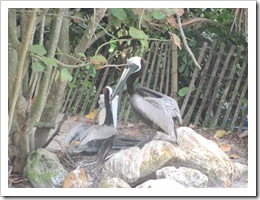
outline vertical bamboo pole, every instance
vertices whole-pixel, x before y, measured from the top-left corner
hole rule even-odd
[[[177,44],[176,46],[172,40],[172,42],[172,69],[171,73],[172,75],[171,79],[172,78],[171,94],[171,98],[172,97],[177,100],[178,98],[178,70],[177,66],[178,62],[177,51]]]

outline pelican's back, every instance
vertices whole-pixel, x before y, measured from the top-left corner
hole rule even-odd
[[[141,95],[142,97],[151,102],[154,102],[154,104],[158,104],[164,111],[166,113],[171,117],[173,118],[177,117],[180,124],[182,124],[182,119],[180,110],[177,101],[172,98],[166,95],[156,91],[150,89],[145,87],[139,87],[135,88],[137,94]]]

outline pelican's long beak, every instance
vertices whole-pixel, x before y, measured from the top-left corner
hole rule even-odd
[[[137,65],[127,65],[124,70],[116,87],[113,93],[110,98],[110,100],[113,100],[116,95],[118,95],[118,94],[122,89],[127,80],[130,75],[136,72],[139,68]]]

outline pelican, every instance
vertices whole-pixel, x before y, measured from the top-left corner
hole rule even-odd
[[[133,85],[136,79],[142,74],[144,67],[144,60],[140,57],[135,56],[129,59],[125,68],[110,100],[112,100],[120,91],[125,83],[127,84],[127,90],[130,96],[130,102],[132,107],[134,111],[141,120],[150,127],[156,130],[162,131],[170,135],[171,139],[179,145],[179,143],[176,130],[175,130],[173,118],[177,117],[180,124],[182,124],[182,119],[179,107],[176,101],[172,98],[159,92],[150,89],[145,87],[134,87]]]
[[[108,152],[112,147],[114,143],[114,139],[117,134],[117,130],[113,124],[113,118],[109,98],[112,92],[112,88],[107,86],[103,90],[104,98],[106,113],[104,124],[100,125],[96,125],[80,124],[72,129],[70,133],[64,142],[69,143],[73,140],[78,140],[79,144],[76,146],[69,149],[70,152],[75,153],[84,153],[88,155],[93,155],[98,153],[99,157],[98,163],[104,160]]]
[[[73,140],[80,142],[77,146],[68,148],[70,153],[83,153],[87,155],[93,155],[98,153],[99,157],[99,161],[92,164],[94,164],[104,160],[110,149],[118,150],[127,147],[133,146],[139,143],[141,141],[128,138],[124,138],[120,137],[116,138],[114,137],[118,136],[117,130],[114,126],[113,115],[111,105],[109,98],[112,93],[112,87],[106,86],[103,90],[104,97],[105,111],[105,119],[103,125],[80,124],[72,128],[65,140],[65,144],[70,144]]]

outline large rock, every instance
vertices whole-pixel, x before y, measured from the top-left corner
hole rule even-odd
[[[234,168],[233,177],[233,187],[240,187],[242,184],[242,187],[247,187],[248,177],[248,166],[241,164],[237,162],[234,162],[233,164]]]
[[[44,149],[41,148],[36,151],[33,152],[28,156],[24,170],[24,173],[27,178],[35,188],[49,188],[62,187],[63,182],[65,177],[67,174],[67,172],[60,163],[60,162],[56,155]]]
[[[231,187],[232,179],[233,165],[228,156],[219,148],[217,144],[210,140],[208,140],[202,136],[198,134],[190,128],[186,127],[181,127],[177,130],[181,149],[186,155],[185,159],[177,163],[174,159],[173,159],[171,164],[175,166],[182,166],[199,170],[199,171],[207,176],[209,180],[208,187]]]
[[[105,178],[101,180],[98,185],[98,188],[131,188],[125,181],[119,178]]]
[[[177,189],[181,189],[185,188],[184,186],[174,180],[168,179],[158,179],[156,180],[149,180],[137,186],[136,188],[148,188],[169,189],[173,190]]]
[[[134,186],[151,178],[155,176],[154,172],[164,166],[168,161],[173,159],[178,160],[185,160],[184,154],[176,144],[174,145],[168,142],[155,140],[148,143],[141,149],[138,147],[132,147],[121,151],[117,153],[108,160],[104,165],[105,169],[111,172],[114,176],[122,179],[132,186]]]
[[[162,178],[170,179],[174,180],[179,183],[186,187],[204,188],[207,187],[208,179],[208,177],[203,174],[199,171],[194,169],[183,167],[178,168],[178,169],[173,166],[169,167],[166,167],[156,171],[156,178],[159,179],[164,179]]]
[[[77,167],[76,169],[68,173],[64,180],[63,184],[63,188],[86,188],[90,187],[91,183],[89,180],[88,176],[86,174],[84,169],[82,168]]]
[[[108,160],[104,165],[107,170],[111,172],[114,176],[122,179],[132,186],[134,186],[149,179],[155,179],[155,171],[166,166],[185,167],[195,169],[208,177],[208,187],[231,187],[232,185],[233,165],[228,156],[219,148],[217,144],[212,141],[207,139],[193,131],[191,128],[186,127],[182,127],[177,129],[180,146],[179,146],[174,143],[164,141],[154,140],[148,143],[141,149],[134,147],[123,150],[117,153]]]

